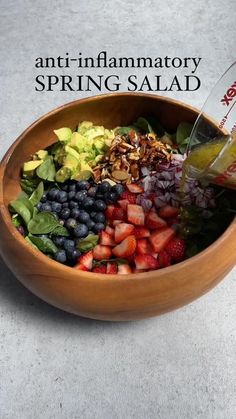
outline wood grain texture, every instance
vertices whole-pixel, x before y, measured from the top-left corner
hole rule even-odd
[[[108,276],[86,272],[80,272],[55,262],[30,246],[12,225],[8,210],[8,202],[15,198],[20,190],[19,183],[20,169],[24,161],[28,159],[32,153],[40,148],[44,148],[56,140],[53,130],[64,126],[68,126],[74,129],[78,122],[84,120],[90,120],[97,124],[104,125],[109,128],[119,125],[127,125],[139,116],[151,114],[157,116],[161,123],[170,130],[175,130],[179,122],[184,121],[193,122],[198,114],[197,110],[180,102],[166,98],[142,94],[121,93],[100,96],[76,101],[61,107],[47,114],[34,123],[18,138],[5,155],[0,167],[0,250],[3,258],[9,267],[20,281],[35,294],[49,303],[66,311],[87,317],[105,320],[124,320],[139,319],[164,313],[182,306],[194,300],[215,286],[232,268],[236,261],[236,255],[234,251],[236,247],[236,221],[232,223],[223,235],[212,245],[196,256],[186,261],[165,269],[139,274],[126,275],[118,277],[114,275]]]

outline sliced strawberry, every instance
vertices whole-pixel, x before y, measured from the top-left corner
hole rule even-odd
[[[143,187],[137,184],[133,183],[129,184],[126,185],[128,189],[131,193],[137,194],[139,193],[143,193],[144,191]]]
[[[75,265],[74,268],[75,269],[85,271],[89,271],[89,269],[85,266],[80,263],[79,263]]]
[[[94,259],[98,260],[109,259],[111,255],[111,248],[108,246],[100,245],[96,245],[93,249],[93,255]]]
[[[122,220],[113,220],[112,224],[113,224],[114,227],[119,224],[122,223]]]
[[[122,241],[122,242],[112,249],[113,254],[117,257],[119,258],[128,257],[132,255],[135,251],[136,247],[136,241],[135,236],[131,235]]]
[[[147,228],[143,227],[137,227],[139,226],[135,227],[133,234],[134,234],[137,239],[145,238],[150,236],[150,232]]]
[[[131,267],[127,264],[121,264],[119,265],[118,266],[118,274],[123,274],[121,275],[127,274],[131,274],[132,272],[132,271]]]
[[[171,256],[167,253],[165,249],[164,249],[158,254],[158,258],[161,268],[167,267],[171,265],[172,263]]]
[[[124,210],[124,209],[116,207],[115,207],[113,211],[113,212],[112,216],[113,220],[118,220],[125,221],[126,219],[126,214]]]
[[[106,226],[105,230],[110,236],[114,237],[115,230],[111,227],[110,226]]]
[[[107,268],[106,273],[109,274],[116,274],[118,270],[117,264],[112,262],[110,264],[108,261],[107,266]]]
[[[94,267],[92,270],[92,272],[101,273],[105,274],[107,273],[107,269],[105,265],[101,265]]]
[[[183,260],[185,255],[186,248],[186,244],[185,240],[177,237],[174,237],[167,245],[165,249],[166,251],[171,257],[174,261],[179,262]]]
[[[123,200],[119,200],[117,201],[121,208],[125,210],[126,212],[127,206],[129,203],[130,202],[126,199],[121,199]]]
[[[151,270],[158,269],[160,266],[158,260],[153,257],[152,255],[145,254],[143,255],[136,255],[134,259],[135,259],[135,264],[137,269],[146,269]]]
[[[118,243],[119,243],[127,237],[131,235],[134,229],[134,226],[130,224],[126,223],[120,223],[115,226],[115,242]]]
[[[137,195],[133,194],[127,190],[123,192],[120,196],[121,199],[124,200],[129,200],[127,201],[131,204],[135,204],[136,202],[136,196]]]
[[[164,227],[162,228],[157,230],[152,233],[149,239],[152,244],[153,247],[155,252],[159,253],[162,249],[164,249],[168,242],[174,237],[175,233],[174,229],[173,229],[169,227]]]
[[[85,253],[81,255],[79,259],[79,263],[83,265],[89,270],[91,270],[92,266],[93,258],[93,252],[92,250],[90,251]]]
[[[161,208],[160,209],[158,213],[160,217],[165,218],[163,219],[174,218],[179,214],[179,209],[170,205],[166,205]]]
[[[110,246],[115,246],[116,242],[115,244],[114,238],[105,231],[101,231],[100,236],[100,243],[101,245]]]
[[[113,217],[113,211],[115,207],[114,205],[108,205],[105,211],[105,213],[106,219],[111,220]]]
[[[152,210],[147,214],[146,219],[146,224],[150,229],[154,229],[161,228],[167,225],[166,221],[159,217],[155,211],[153,210]]]
[[[127,208],[127,215],[128,221],[135,225],[138,225],[143,226],[145,223],[145,216],[143,208],[139,205],[129,204]]]
[[[137,240],[137,243],[136,252],[140,254],[150,254],[154,251],[153,250],[151,243],[148,240],[144,238],[145,239],[141,239]]]

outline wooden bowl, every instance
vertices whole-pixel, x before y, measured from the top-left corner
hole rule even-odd
[[[236,262],[236,255],[233,250],[236,246],[236,222],[234,221],[220,238],[205,250],[188,260],[173,266],[158,271],[120,276],[96,274],[74,270],[56,262],[29,246],[12,224],[8,210],[9,201],[17,197],[20,190],[19,183],[20,168],[32,153],[47,146],[56,140],[53,130],[64,126],[68,126],[74,129],[79,121],[86,120],[111,128],[118,125],[127,125],[139,116],[150,114],[156,115],[162,124],[170,130],[176,129],[178,123],[182,121],[193,122],[198,114],[198,110],[177,101],[162,97],[131,93],[121,93],[98,96],[76,101],[63,106],[45,115],[26,129],[10,148],[3,159],[0,168],[0,248],[3,259],[15,275],[28,289],[47,302],[66,311],[86,317],[105,320],[124,320],[139,319],[160,314],[180,307],[194,300],[212,288],[229,272]]]

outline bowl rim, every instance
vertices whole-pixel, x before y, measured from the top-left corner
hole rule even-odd
[[[5,206],[3,198],[3,179],[7,164],[16,147],[30,130],[40,122],[57,113],[76,104],[102,100],[114,96],[136,96],[149,98],[164,102],[169,102],[185,108],[189,109],[198,115],[199,111],[198,109],[181,101],[164,96],[145,93],[127,92],[120,92],[118,93],[109,93],[91,96],[69,102],[59,106],[39,117],[22,132],[7,150],[0,163],[0,212],[4,223],[12,238],[18,242],[28,254],[35,257],[50,269],[58,270],[58,269],[74,280],[78,279],[80,281],[95,283],[102,283],[107,280],[109,275],[109,283],[120,283],[117,279],[117,274],[104,275],[87,271],[80,271],[68,266],[55,261],[30,245],[12,224],[9,209]],[[221,246],[223,241],[227,240],[233,230],[236,230],[236,216],[228,227],[220,237],[204,250],[186,260],[160,270],[154,270],[142,273],[133,273],[122,276],[122,283],[129,284],[133,281],[135,275],[135,281],[147,281],[152,280],[154,275],[156,281],[160,280],[165,273],[174,274],[195,262],[199,264],[204,257],[212,253]],[[171,277],[174,279],[174,275]]]

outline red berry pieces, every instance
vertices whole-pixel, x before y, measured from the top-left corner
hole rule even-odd
[[[120,196],[121,199],[124,200],[129,200],[127,201],[131,204],[135,204],[136,202],[136,195],[128,191],[124,191]]]
[[[117,257],[119,258],[123,258],[131,256],[135,252],[136,246],[136,241],[135,236],[131,235],[122,241],[122,242],[112,249],[113,254]]]
[[[159,211],[159,216],[165,219],[172,218],[173,218],[177,217],[179,213],[179,209],[175,207],[168,205],[161,207]]]
[[[115,242],[118,243],[125,239],[127,237],[131,235],[134,229],[134,226],[130,224],[124,223],[120,223],[115,226]]]
[[[93,258],[93,252],[92,250],[90,251],[85,253],[81,256],[80,256],[79,260],[79,264],[81,264],[85,266],[88,270],[91,270],[92,266]]]
[[[143,208],[139,205],[129,204],[127,208],[127,217],[129,222],[135,225],[142,226],[144,226],[145,222],[145,216]]]
[[[185,239],[184,241],[183,239],[176,237],[174,237],[166,246],[165,250],[171,257],[175,262],[179,262],[183,260],[185,255],[186,247]]]
[[[108,246],[100,245],[96,245],[93,249],[93,256],[95,260],[99,260],[108,259],[110,258],[112,251],[111,253],[111,248]]]
[[[175,233],[175,232],[172,228],[168,227],[164,227],[164,228],[156,230],[152,233],[149,239],[153,247],[155,252],[159,253],[162,249],[164,249],[169,241],[174,237]]]
[[[139,270],[141,269],[145,269],[152,270],[160,268],[158,260],[153,257],[152,255],[145,254],[143,255],[136,255],[134,259],[135,261],[136,268]]]
[[[107,273],[107,269],[105,265],[101,265],[94,267],[92,270],[92,272],[100,273],[105,274]]]

